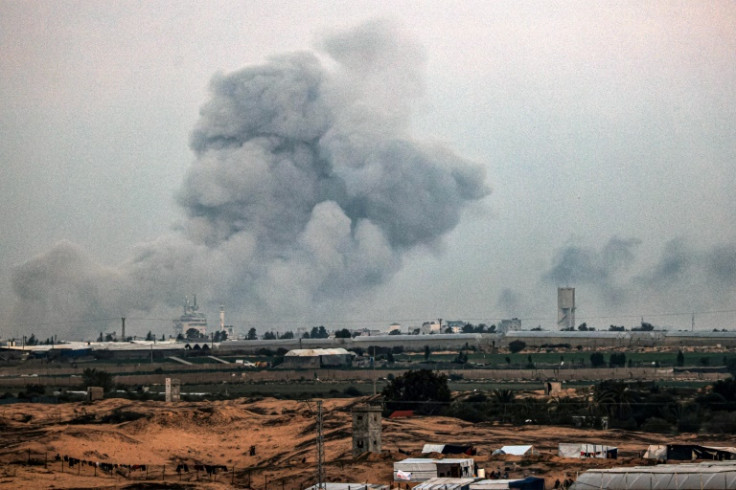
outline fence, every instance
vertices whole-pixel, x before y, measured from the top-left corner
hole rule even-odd
[[[314,479],[311,474],[305,476],[301,482],[297,481],[292,477],[275,479],[268,472],[284,468],[270,467],[242,467],[222,465],[213,465],[190,462],[181,462],[174,464],[139,464],[119,463],[76,458],[66,455],[28,450],[14,455],[10,460],[5,459],[6,475],[11,476],[6,470],[12,465],[27,466],[42,466],[49,471],[78,476],[103,478],[113,480],[117,483],[131,483],[148,481],[181,482],[217,482],[239,488],[252,489],[303,489],[312,485]]]

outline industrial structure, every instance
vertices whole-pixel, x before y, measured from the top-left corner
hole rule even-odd
[[[205,314],[199,311],[197,303],[196,295],[194,295],[192,304],[190,304],[188,297],[185,298],[183,315],[174,321],[174,331],[175,335],[185,335],[189,329],[195,329],[203,336],[205,336],[207,332],[207,320]],[[222,311],[221,317],[224,321],[224,311]]]
[[[575,288],[567,287],[560,287],[558,290],[558,309],[557,324],[559,329],[566,330],[574,329],[575,325]]]

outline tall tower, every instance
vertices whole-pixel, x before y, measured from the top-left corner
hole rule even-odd
[[[382,426],[382,418],[380,406],[373,406],[365,405],[353,408],[352,412],[353,420],[353,455],[358,456],[363,453],[368,452],[373,452],[380,453],[382,446],[381,438]]]
[[[566,287],[562,288],[558,288],[558,317],[557,324],[559,329],[570,329],[575,327],[575,288]]]
[[[225,331],[225,314],[224,305],[220,305],[220,331]]]

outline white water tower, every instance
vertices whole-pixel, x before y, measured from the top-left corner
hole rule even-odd
[[[558,318],[557,323],[559,329],[570,329],[575,327],[575,288],[567,287],[558,288]]]

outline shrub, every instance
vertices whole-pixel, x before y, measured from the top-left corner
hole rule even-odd
[[[705,424],[705,428],[709,433],[720,434],[736,434],[736,412],[714,412]]]
[[[641,425],[641,430],[649,432],[664,433],[669,433],[672,431],[672,427],[670,423],[663,419],[656,417],[650,417]]]
[[[602,353],[598,352],[595,352],[591,354],[590,358],[591,366],[595,368],[600,367],[605,365],[605,359]]]
[[[511,342],[510,342],[508,346],[510,352],[512,353],[516,353],[520,352],[526,347],[526,343],[523,341],[519,340],[515,340]]]
[[[356,387],[352,386],[349,386],[343,390],[344,394],[351,397],[355,397],[362,396],[362,393]]]
[[[677,421],[677,428],[679,432],[683,432],[696,433],[700,430],[701,422],[699,417],[695,414],[687,414],[680,417]]]

